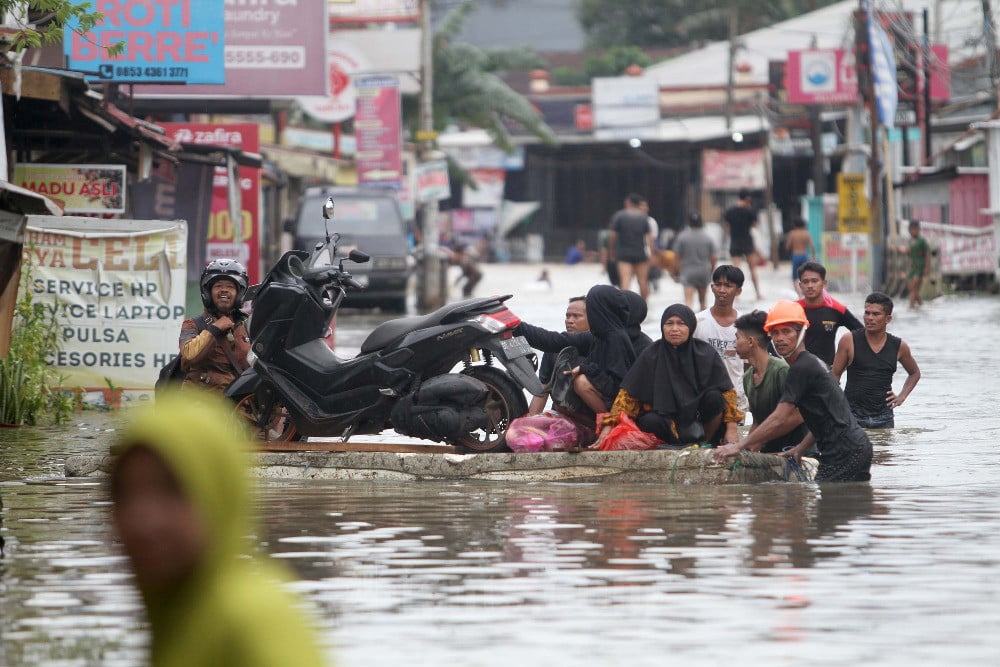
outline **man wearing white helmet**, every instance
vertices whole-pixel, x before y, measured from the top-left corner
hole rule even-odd
[[[759,451],[766,442],[787,432],[798,423],[794,413],[797,408],[810,432],[796,447],[782,454],[792,457],[798,462],[804,452],[815,443],[820,455],[820,463],[815,479],[819,481],[869,481],[872,456],[872,446],[865,431],[859,426],[838,383],[825,363],[818,357],[805,350],[804,337],[808,322],[804,309],[796,302],[781,300],[769,312],[764,328],[776,351],[790,366],[783,391],[776,408],[755,430],[738,443],[732,443],[713,451],[713,458],[720,463],[744,450]]]
[[[247,272],[240,262],[228,259],[212,260],[203,271],[200,281],[200,292],[205,311],[197,317],[185,320],[182,325],[179,340],[181,367],[186,374],[182,387],[196,386],[222,392],[247,368],[246,358],[250,348],[250,341],[245,325],[247,315],[241,310],[248,286]]]

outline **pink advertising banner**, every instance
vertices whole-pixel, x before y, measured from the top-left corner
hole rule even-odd
[[[858,86],[854,55],[849,51],[842,49],[820,49],[818,50],[789,51],[786,72],[786,86],[789,104],[852,104],[858,100]]]
[[[226,2],[224,14],[224,35],[225,83],[220,85],[135,85],[134,95],[145,98],[172,97],[193,98],[218,97],[272,98],[328,94],[329,76],[327,61],[327,0],[283,0],[279,2]]]
[[[355,80],[357,103],[357,108],[354,122],[357,151],[355,155],[359,183],[363,185],[378,185],[399,189],[402,177],[402,159],[401,100],[398,80],[393,77],[367,77]]]
[[[702,151],[702,188],[706,190],[726,190],[733,191],[745,188],[756,190],[762,189],[766,186],[764,169],[763,148],[741,151],[727,151],[708,149]]]
[[[240,166],[239,171],[242,209],[241,214],[241,241],[237,244],[235,230],[229,209],[227,188],[229,181],[225,167],[216,167],[213,184],[211,210],[205,244],[205,263],[217,259],[235,259],[246,265],[251,283],[259,282],[260,242],[260,175],[258,169]],[[247,123],[226,124],[220,123],[159,123],[165,130],[167,135],[178,142],[239,147],[244,151],[256,153],[259,149],[259,130],[257,124]]]

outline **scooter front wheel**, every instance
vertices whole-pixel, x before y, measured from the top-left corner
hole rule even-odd
[[[237,402],[234,409],[237,415],[245,420],[249,424],[256,439],[265,442],[291,442],[301,440],[301,436],[297,431],[284,406],[280,403],[276,403],[267,417],[263,413],[264,409],[255,393],[251,393]],[[263,422],[264,426],[260,426]]]
[[[528,406],[522,389],[508,374],[499,368],[488,366],[472,366],[461,371],[465,375],[471,376],[486,385],[488,393],[483,406],[489,419],[488,427],[461,435],[455,444],[467,453],[500,452],[510,451],[506,444],[505,433],[512,419],[523,416],[527,412]]]

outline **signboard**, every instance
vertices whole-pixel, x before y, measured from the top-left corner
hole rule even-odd
[[[226,0],[224,15],[224,85],[179,86],[139,85],[134,88],[134,96],[146,98],[168,97],[197,98],[236,97],[265,99],[327,94],[328,78],[327,57],[327,0],[287,0],[273,1]],[[175,0],[158,0],[167,4]]]
[[[501,169],[474,169],[468,173],[477,185],[477,189],[473,189],[470,185],[464,185],[462,200],[464,208],[499,208],[503,200],[506,172]]]
[[[89,5],[89,10],[100,12],[104,18],[92,29],[82,34],[73,29],[80,24],[76,21],[65,28],[63,41],[69,69],[95,74],[98,81],[188,84],[220,84],[225,82],[224,35],[224,0],[82,0],[81,5]],[[119,43],[126,45],[124,52],[116,56],[109,55],[107,47]]]
[[[241,198],[240,228],[237,242],[237,231],[234,226],[228,200],[229,179],[226,167],[215,168],[207,232],[204,239],[205,247],[204,260],[206,264],[215,259],[236,259],[246,266],[251,284],[259,282],[260,242],[260,174],[257,168],[239,166]],[[178,142],[211,145],[234,146],[248,152],[257,152],[259,148],[259,130],[255,123],[209,123],[205,124],[187,123],[160,123],[168,136]],[[200,239],[191,238],[193,243],[202,243]]]
[[[997,264],[996,240],[993,226],[982,228],[922,221],[920,225],[921,234],[931,241],[937,241],[940,249],[940,269],[942,274],[953,275],[994,274]]]
[[[875,97],[879,120],[885,127],[894,127],[896,108],[898,102],[897,74],[893,46],[886,32],[873,17],[869,5],[868,9],[868,30],[872,75],[874,79]]]
[[[865,174],[857,173],[842,173],[837,173],[838,205],[838,230],[842,233],[858,233],[865,234],[870,233],[870,208],[865,192]]]
[[[729,151],[706,149],[702,151],[702,188],[708,190],[720,190],[737,191],[743,188],[754,190],[764,189],[766,185],[763,148],[741,151]]]
[[[340,122],[352,118],[356,111],[356,92],[352,78],[355,73],[369,68],[363,54],[349,46],[332,46],[328,49],[327,60],[329,75],[329,94],[325,96],[309,96],[296,98],[298,103],[307,114],[317,121],[329,123]]]
[[[423,203],[434,200],[442,200],[450,198],[451,194],[447,161],[443,160],[436,160],[417,164],[414,170],[414,175],[416,194],[416,201]]]
[[[329,0],[330,24],[337,23],[415,22],[420,20],[420,0]]]
[[[160,369],[178,352],[178,336],[185,314],[187,243],[184,221],[98,220],[87,218],[29,216],[24,245],[33,266],[33,302],[54,310],[64,337],[62,348],[49,361],[64,378],[63,387],[90,391],[110,389],[110,385],[127,390],[151,390]]]
[[[359,184],[398,188],[402,177],[401,99],[398,80],[393,77],[369,77],[356,80],[357,96],[357,109],[354,123],[357,151],[355,155]]]
[[[625,76],[621,77],[600,77],[592,79],[592,119],[594,128],[656,126],[660,121],[659,102],[659,88],[657,80],[653,77],[640,77]]]
[[[787,102],[794,104],[854,104],[858,99],[858,83],[853,52],[842,49],[824,49],[819,50],[789,51],[786,69]]]
[[[835,232],[824,232],[822,236],[823,264],[827,270],[828,289],[833,292],[854,292],[869,293],[872,288],[872,256],[870,244],[867,236],[858,234],[843,234]]]
[[[122,214],[125,208],[126,165],[72,164],[40,164],[20,163],[15,166],[14,179],[16,184],[37,193],[45,195],[60,205],[65,213],[88,214]]]

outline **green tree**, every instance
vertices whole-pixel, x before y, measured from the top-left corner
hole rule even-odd
[[[21,29],[11,37],[10,47],[15,51],[61,42],[65,26],[70,25],[81,34],[91,30],[104,18],[102,13],[94,11],[92,4],[75,3],[69,0],[0,0],[0,12],[7,16],[7,24],[17,24]],[[124,52],[124,42],[108,47],[108,52],[113,54]]]
[[[435,129],[442,130],[452,121],[483,129],[490,133],[497,146],[506,151],[513,149],[507,123],[515,123],[547,143],[555,143],[555,136],[540,114],[526,98],[509,87],[497,74],[504,71],[529,69],[542,65],[537,55],[526,49],[498,51],[485,51],[471,45],[455,41],[468,14],[476,7],[470,3],[453,8],[437,27],[433,42],[434,87],[433,98]]]

